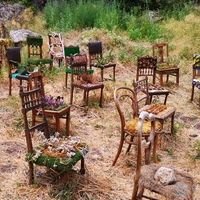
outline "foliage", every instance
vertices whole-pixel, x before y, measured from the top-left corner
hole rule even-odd
[[[197,140],[194,145],[193,147],[194,151],[195,149],[196,155],[192,156],[192,159],[196,160],[194,159],[200,159],[200,140]]]

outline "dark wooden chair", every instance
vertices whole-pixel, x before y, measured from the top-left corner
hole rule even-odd
[[[20,47],[11,47],[6,49],[6,55],[8,63],[8,69],[9,87],[9,95],[11,95],[12,91],[12,79],[17,79],[19,75],[28,75],[28,73],[26,69],[26,66],[21,63]],[[21,82],[18,84],[22,85],[22,80],[18,81]]]
[[[199,93],[200,85],[200,54],[195,54],[193,58],[192,73],[192,85],[191,98],[191,102],[194,102],[194,96],[195,86],[198,90],[198,94]],[[200,98],[199,96],[198,105],[200,108]]]
[[[25,132],[27,147],[26,161],[28,162],[29,166],[29,184],[33,184],[35,179],[34,174],[34,164],[38,165],[45,166],[60,174],[71,170],[76,163],[81,159],[81,173],[85,173],[84,164],[84,155],[87,153],[88,149],[87,145],[79,142],[76,138],[70,137],[72,138],[66,137],[59,137],[59,135],[50,136],[48,125],[44,109],[44,105],[42,91],[42,89],[38,81],[38,87],[32,90],[24,91],[22,86],[20,86],[20,92],[19,94],[21,98],[22,106],[22,113],[23,115]],[[36,109],[41,111],[41,122],[31,127],[29,112],[33,112]],[[37,136],[38,138],[38,145],[36,145],[36,139],[32,142],[33,131],[38,130],[39,133],[44,133]],[[49,148],[53,148],[51,152]]]
[[[57,132],[60,132],[61,130],[61,125],[60,121],[61,119],[65,119],[66,121],[66,126],[65,124],[66,131],[66,135],[70,135],[70,105],[68,105],[66,104],[65,106],[58,110],[55,110],[48,108],[45,107],[44,111],[46,116],[48,117],[48,124],[56,125],[55,126],[55,128]],[[42,74],[39,72],[32,72],[28,77],[28,79],[29,89],[32,90],[37,87],[37,82],[39,82],[41,86],[42,90],[42,94],[44,98],[45,96],[45,92],[44,87]],[[40,119],[40,111],[36,110],[33,110],[32,117],[32,125],[35,125]]]
[[[120,154],[122,150],[124,143],[128,144],[128,149],[127,147],[126,153],[130,152],[131,145],[136,145],[135,140],[135,139],[138,135],[138,123],[139,117],[138,119],[139,114],[137,95],[135,91],[133,89],[126,87],[119,87],[114,90],[114,99],[117,110],[119,114],[121,127],[120,130],[121,130],[121,134],[120,141],[117,153],[114,160],[112,164],[113,166],[115,165]],[[145,129],[142,133],[142,137],[147,141],[148,138],[150,134],[151,128],[151,122],[149,121],[145,121]],[[145,105],[148,101],[148,95],[145,96],[147,97],[140,97],[141,102],[143,99],[145,103]],[[157,162],[156,153],[156,147],[153,151],[154,158],[154,162]],[[156,129],[159,130],[160,128],[159,122],[156,126]],[[154,140],[157,140],[156,136]]]
[[[65,62],[64,49],[64,45],[62,37],[63,36],[59,33],[50,33],[52,34],[48,34],[48,38],[49,44],[48,42],[49,48],[49,53],[51,58],[55,64],[58,64],[59,68],[61,64]]]
[[[156,76],[157,59],[158,58],[150,56],[146,55],[148,56],[142,56],[138,57],[137,62],[136,79],[136,81],[138,81],[140,76],[141,77],[148,76],[149,80],[151,76],[152,80],[152,83],[155,84]]]
[[[157,198],[148,195],[154,195],[152,193],[160,194],[168,199],[172,200],[179,199],[189,200],[193,199],[193,195],[194,185],[193,178],[188,174],[184,172],[179,171],[171,166],[159,165],[161,164],[150,163],[151,159],[151,150],[155,145],[154,141],[156,136],[155,125],[155,121],[151,114],[145,112],[141,112],[139,118],[138,123],[137,146],[137,162],[135,175],[134,180],[134,186],[131,200],[137,200],[145,198],[146,199],[151,199],[156,200]],[[148,138],[148,142],[146,147],[145,162],[142,162],[142,137],[143,129],[145,128],[144,124],[146,119],[152,119],[151,126],[151,132]],[[145,193],[145,189],[148,189],[151,193]],[[146,164],[142,166],[142,163]]]
[[[99,68],[101,71],[101,81],[105,80],[104,79],[104,70],[108,68],[113,68],[113,75],[112,80],[115,81],[115,72],[116,64],[114,63],[108,62],[110,63],[105,63],[103,60],[103,55],[102,42],[98,41],[96,42],[92,42],[88,43],[89,57],[89,61],[90,69],[94,68],[92,67]]]
[[[103,93],[104,84],[103,82],[99,82],[99,80],[95,79],[95,78],[92,73],[88,73],[87,66],[87,56],[84,54],[74,54],[76,55],[71,55],[70,59],[71,77],[71,91],[70,102],[71,106],[73,104],[73,100],[74,88],[78,88],[83,90],[84,91],[83,98],[84,102],[84,106],[88,106],[89,98],[89,93],[91,90],[95,90],[99,89],[100,91],[99,106],[102,107]],[[77,79],[76,80],[74,76],[76,76]]]
[[[169,58],[169,54],[168,45],[167,43],[158,43],[160,44],[155,44],[152,46],[153,56],[157,56],[159,66],[160,64],[164,65],[161,67],[157,67],[156,69],[156,73],[159,75],[160,85],[163,86],[163,75],[165,75],[167,76],[166,81],[167,83],[169,80],[169,76],[175,76],[176,78],[176,84],[179,85],[179,67],[175,66],[169,66],[169,64],[165,61]]]
[[[43,66],[47,64],[49,65],[49,69],[51,70],[53,66],[53,60],[49,58],[43,58],[43,39],[42,37],[38,37],[28,36],[26,41],[27,43],[28,49],[28,53],[27,64],[29,67],[31,72],[32,71],[34,70],[31,68],[35,68],[37,66]]]

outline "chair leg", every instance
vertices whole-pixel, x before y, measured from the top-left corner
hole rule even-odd
[[[130,150],[132,145],[131,143],[133,142],[134,137],[132,136],[131,135],[130,142],[126,151],[127,154]]]
[[[81,161],[81,167],[80,172],[81,174],[85,174],[85,169],[84,158],[82,156]]]
[[[9,95],[11,95],[12,85],[12,79],[13,78],[9,77]]]
[[[194,95],[194,87],[195,87],[192,83],[192,90],[191,97],[191,101],[193,101]]]
[[[101,90],[100,94],[101,92],[100,97],[99,107],[103,108],[102,107],[102,103],[103,97],[103,88],[101,88]]]
[[[34,167],[32,162],[29,162],[29,184],[33,184],[34,182]]]
[[[71,106],[73,102],[73,94],[74,88],[75,87],[71,86],[71,90],[70,101]]]
[[[115,83],[115,65],[113,68],[113,80]]]
[[[103,83],[103,69],[101,69],[101,80]]]
[[[65,87],[67,88],[68,77],[68,73],[64,73],[66,74],[65,77]]]

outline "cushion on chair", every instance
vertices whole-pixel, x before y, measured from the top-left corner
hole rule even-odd
[[[41,37],[29,37],[31,36],[27,37],[27,44],[32,45],[43,45],[43,38]]]
[[[138,132],[138,122],[139,118],[135,118],[131,120],[127,122],[126,122],[125,126],[125,130],[129,131],[130,132]],[[142,133],[146,134],[150,134],[151,126],[151,122],[146,120],[144,122]],[[160,123],[156,123],[156,130],[160,129],[161,128],[161,124]]]
[[[29,162],[31,161],[36,164],[39,165],[48,167],[58,171],[66,171],[71,170],[74,165],[82,158],[86,155],[89,149],[86,143],[80,143],[78,138],[76,137],[70,137],[62,138],[51,136],[48,140],[44,140],[40,145],[36,147],[36,149],[34,153],[27,153],[26,156],[26,161]]]
[[[89,74],[93,74],[94,72],[95,71],[91,69],[87,69],[87,73]],[[65,73],[69,73],[70,74],[71,72],[71,68],[66,68],[65,71]],[[78,73],[81,71],[77,72]]]
[[[200,67],[200,54],[195,54],[193,57],[193,67]]]
[[[39,59],[35,58],[37,59],[33,58],[27,58],[27,63],[35,65],[48,64],[52,64],[53,62],[53,60],[48,58]]]

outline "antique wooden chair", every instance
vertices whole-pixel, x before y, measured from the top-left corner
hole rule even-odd
[[[101,81],[105,80],[104,79],[104,69],[111,68],[113,68],[113,75],[112,80],[115,81],[115,72],[116,64],[114,63],[108,62],[110,63],[105,63],[103,60],[103,53],[102,46],[102,42],[98,41],[96,42],[90,42],[88,43],[89,57],[89,61],[90,69],[92,69],[92,67],[99,68],[101,71]]]
[[[194,90],[195,92],[194,88],[196,87],[199,91],[200,87],[200,54],[195,54],[193,57],[192,73],[192,85],[191,98],[191,102],[193,102],[194,98]],[[198,105],[200,108],[200,97],[199,95]]]
[[[136,81],[138,81],[140,76],[141,77],[147,76],[152,78],[152,83],[155,84],[156,75],[157,59],[156,57],[148,56],[140,56],[139,58],[138,56],[137,62],[136,79]]]
[[[22,64],[21,63],[20,47],[10,47],[12,48],[7,48],[6,53],[7,60],[8,62],[8,70],[9,86],[9,95],[11,95],[12,91],[12,79],[16,78],[17,79],[20,74],[24,75],[28,74],[27,69],[26,71],[26,66]],[[20,80],[20,85],[22,84],[22,80]]]
[[[169,54],[168,45],[167,43],[158,43],[160,44],[155,44],[152,46],[153,56],[157,56],[159,66],[160,64],[164,65],[161,67],[157,67],[156,69],[156,73],[159,74],[160,85],[163,86],[163,75],[167,75],[166,82],[168,82],[170,74],[171,76],[176,76],[176,84],[179,85],[179,67],[175,66],[169,66],[169,64],[165,61],[169,58]]]
[[[126,152],[127,153],[130,151],[131,145],[136,145],[134,138],[137,137],[138,133],[138,119],[139,113],[137,96],[136,92],[132,89],[127,87],[119,87],[114,90],[114,99],[117,110],[118,111],[121,123],[121,133],[120,142],[117,153],[114,160],[112,164],[113,166],[115,165],[120,154],[122,150],[124,143],[127,143],[128,145]],[[151,122],[149,121],[145,121],[145,128],[142,133],[142,137],[147,141],[148,138],[150,134],[151,126]],[[154,148],[153,152],[154,158],[154,162],[157,162],[156,153],[156,148]],[[145,99],[145,97],[141,97],[140,100],[144,100],[146,105],[147,101],[148,103],[148,98]],[[156,126],[156,127],[157,132],[160,128],[160,126],[159,122]],[[155,140],[157,140],[157,137],[155,137]]]
[[[24,91],[22,86],[20,86],[20,92],[19,94],[21,98],[22,106],[22,113],[23,115],[25,132],[27,147],[26,161],[28,162],[29,166],[29,184],[34,184],[34,164],[44,166],[53,170],[60,173],[66,172],[71,170],[74,165],[81,159],[81,173],[85,173],[84,164],[84,155],[87,153],[88,149],[87,145],[83,143],[80,143],[79,139],[74,137],[61,137],[57,134],[50,136],[48,125],[44,109],[44,105],[42,91],[42,89],[38,81],[38,87],[32,90]],[[36,125],[31,126],[29,115],[29,112],[36,110],[34,109],[41,110],[41,122]],[[38,130],[38,140],[39,144],[35,145],[36,141],[32,142],[32,138],[35,134],[31,133],[36,130]]]
[[[48,124],[52,124],[55,125],[55,128],[57,132],[60,132],[61,130],[61,124],[60,119],[65,119],[66,121],[66,126],[65,124],[66,131],[66,135],[70,135],[70,105],[65,104],[59,109],[53,109],[45,107],[44,111],[46,116],[48,117]],[[42,90],[41,93],[42,91],[43,98],[45,97],[45,93],[42,74],[39,72],[32,72],[28,77],[29,90],[32,90],[37,87],[37,82],[39,82],[41,86]],[[32,125],[34,125],[39,121],[40,121],[41,116],[41,112],[37,110],[33,110],[32,117]]]
[[[148,85],[149,90],[148,91],[150,98],[150,104],[152,101],[153,97],[158,96],[156,97],[160,98],[160,96],[164,96],[164,104],[166,104],[167,100],[167,98],[170,92],[166,89],[161,86],[156,84],[156,73],[157,63],[157,59],[156,57],[148,56],[141,56],[143,57],[138,57],[137,63],[136,80],[137,82],[140,78],[140,77],[144,78],[145,77],[143,76],[148,77],[149,80],[152,79],[152,83],[148,83],[149,87]]]
[[[31,71],[33,71],[32,67],[35,68],[35,66],[42,66],[47,64],[49,65],[49,69],[51,70],[53,66],[53,60],[49,58],[43,58],[43,48],[42,50],[43,44],[43,39],[42,37],[38,37],[28,36],[26,41],[27,43],[28,49],[28,53],[27,64],[29,67]]]
[[[76,55],[71,55],[70,59],[71,77],[71,90],[70,103],[72,106],[73,102],[73,98],[74,88],[78,88],[83,90],[84,92],[83,99],[85,104],[84,105],[84,106],[88,106],[89,97],[89,93],[91,90],[95,90],[100,89],[100,93],[99,106],[102,107],[103,91],[104,86],[103,82],[99,82],[99,80],[94,77],[93,74],[89,73],[87,70],[87,56],[84,54],[74,54]],[[77,78],[76,80],[74,77],[75,75]]]
[[[151,199],[156,200],[157,198],[150,196],[145,193],[145,188],[152,192],[159,194],[171,200],[180,199],[188,200],[192,200],[194,186],[193,179],[190,175],[183,172],[177,170],[171,166],[163,166],[159,164],[150,163],[151,159],[151,149],[155,146],[154,139],[156,135],[155,126],[155,122],[154,117],[150,114],[146,112],[141,112],[139,116],[138,124],[137,147],[137,162],[135,175],[134,180],[134,186],[132,196],[132,200]],[[151,130],[150,135],[148,138],[148,143],[146,143],[145,152],[146,152],[145,157],[145,162],[142,162],[142,137],[143,129],[145,128],[144,124],[146,119],[152,119],[151,126]],[[141,163],[145,163],[144,167]]]
[[[48,42],[49,48],[49,52],[51,59],[55,62],[53,63],[57,63],[60,68],[61,63],[64,63],[65,59],[64,52],[64,44],[62,39],[62,35],[59,33],[50,33],[52,34],[48,34],[48,38],[49,44]]]

